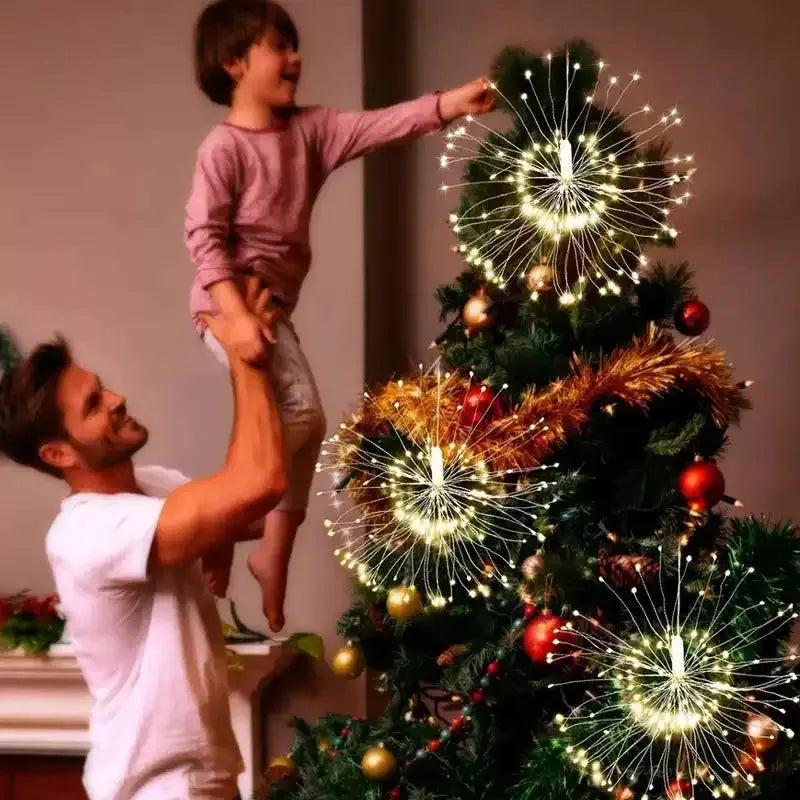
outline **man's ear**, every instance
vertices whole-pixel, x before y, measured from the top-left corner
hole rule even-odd
[[[76,465],[77,461],[77,455],[73,447],[67,442],[60,440],[53,440],[41,445],[39,449],[39,455],[42,461],[50,466],[62,471],[70,468]]]

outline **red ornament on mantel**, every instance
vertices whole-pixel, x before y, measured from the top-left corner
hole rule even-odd
[[[466,425],[473,426],[482,422],[487,423],[501,416],[502,410],[498,395],[493,392],[491,388],[483,384],[473,384],[466,393],[462,405],[462,422]]]
[[[710,312],[707,306],[695,297],[682,303],[678,308],[675,314],[675,325],[677,330],[685,336],[698,336],[705,332],[709,326],[710,322]]]
[[[544,612],[531,620],[526,627],[522,637],[522,646],[527,655],[536,663],[546,663],[547,655],[558,648],[554,644],[554,638],[564,642],[566,637],[570,636],[569,632],[559,630],[565,625],[564,620],[559,617],[548,612]]]
[[[681,472],[678,478],[678,490],[693,511],[706,511],[721,501],[725,494],[725,483],[724,476],[714,463],[710,461],[700,461],[689,465]]]

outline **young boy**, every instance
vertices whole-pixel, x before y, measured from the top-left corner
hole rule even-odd
[[[301,73],[298,30],[285,10],[276,3],[263,0],[219,0],[203,10],[195,30],[195,71],[198,84],[211,101],[229,108],[225,119],[211,131],[199,149],[191,194],[187,206],[185,237],[196,271],[190,300],[196,328],[211,351],[223,362],[226,357],[201,320],[200,313],[219,314],[231,322],[236,352],[250,363],[259,364],[269,332],[244,308],[238,282],[244,273],[256,274],[272,292],[280,312],[269,373],[281,409],[290,485],[279,506],[268,515],[260,548],[249,557],[249,569],[261,587],[264,612],[273,631],[282,630],[288,565],[297,528],[304,519],[315,465],[325,432],[325,421],[316,384],[290,319],[310,266],[310,222],[313,205],[325,180],[338,166],[380,147],[427,134],[464,115],[485,113],[495,106],[487,78],[479,78],[459,88],[375,111],[343,112],[321,107],[297,107],[294,100]]]

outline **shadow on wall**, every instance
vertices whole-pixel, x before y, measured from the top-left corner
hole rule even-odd
[[[382,381],[396,373],[407,373],[419,305],[413,295],[413,271],[411,267],[414,249],[408,233],[416,228],[416,209],[413,200],[417,193],[413,154],[407,145],[383,150],[368,157],[365,164],[365,375],[368,386]],[[368,2],[363,4],[364,108],[382,107],[412,98],[411,81],[414,59],[412,22],[413,10],[408,3]]]

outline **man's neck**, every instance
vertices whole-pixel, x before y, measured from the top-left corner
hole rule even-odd
[[[132,461],[129,459],[112,466],[90,470],[80,470],[64,476],[66,481],[72,490],[72,494],[81,493],[112,494],[125,493],[142,493],[137,485]]]

